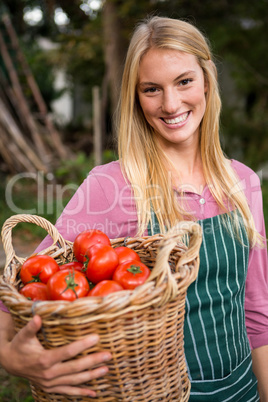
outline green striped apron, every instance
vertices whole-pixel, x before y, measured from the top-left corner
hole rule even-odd
[[[249,253],[248,240],[244,227],[240,226],[240,235],[243,240],[244,246],[234,235],[228,214],[198,221],[203,231],[203,240],[200,250],[200,266],[197,280],[190,286],[187,293],[184,332],[185,351],[186,359],[191,386],[190,402],[239,402],[258,402],[257,382],[252,370],[251,352],[246,332],[244,306],[245,288]],[[149,234],[159,233],[159,226],[155,215],[152,211],[153,224],[148,230]],[[222,217],[226,218],[224,225]]]

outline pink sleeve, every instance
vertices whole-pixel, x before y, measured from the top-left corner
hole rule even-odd
[[[90,174],[83,182],[73,196],[58,219],[55,225],[58,230],[66,240],[73,241],[78,233],[90,228],[95,227],[98,222],[100,222],[100,215],[109,208],[109,206],[105,197],[102,189],[94,175]],[[46,248],[52,244],[52,239],[48,235],[35,250],[38,252]],[[95,213],[98,213],[98,219],[95,214]]]
[[[246,281],[245,304],[246,323],[248,336],[252,349],[265,345],[268,345],[268,271],[267,248],[254,247],[254,248],[250,250],[249,257],[248,273]],[[249,182],[246,183],[247,190],[246,191],[255,223],[257,231],[265,238],[266,238],[263,213],[262,194],[259,178],[256,174],[251,174],[249,178]]]

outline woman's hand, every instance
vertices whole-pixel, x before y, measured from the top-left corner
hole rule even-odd
[[[76,355],[93,346],[97,343],[99,339],[97,335],[90,335],[82,340],[76,341],[68,345],[50,350],[44,349],[36,336],[41,327],[42,322],[40,317],[36,316],[22,329],[12,338],[13,324],[11,315],[0,311],[0,363],[6,371],[16,376],[24,377],[31,381],[46,392],[73,395],[97,396],[95,392],[89,389],[79,387],[79,385],[95,378],[105,375],[108,371],[107,365],[97,368],[93,368],[98,364],[110,360],[111,356],[109,352],[93,353],[78,359],[73,359]]]

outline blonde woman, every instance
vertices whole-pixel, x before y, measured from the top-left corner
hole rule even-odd
[[[191,387],[190,401],[268,401],[268,320],[267,255],[260,183],[256,173],[237,161],[228,159],[222,152],[219,136],[219,119],[221,106],[216,71],[207,41],[199,30],[187,22],[167,18],[153,17],[138,25],[132,37],[127,55],[122,84],[118,123],[118,141],[119,161],[94,168],[68,204],[56,225],[65,238],[72,240],[82,230],[93,227],[102,230],[112,238],[163,232],[179,220],[189,219],[198,221],[203,229],[203,240],[200,252],[200,268],[197,280],[189,287],[186,303],[185,328],[185,351]],[[39,350],[42,356],[46,356],[46,382],[42,378],[44,374],[37,369],[38,359],[24,357],[31,370],[23,370],[18,363],[16,369],[4,350],[6,344],[13,357],[20,352],[20,345],[29,344],[26,332],[20,334],[21,344],[5,334],[12,324],[7,313],[1,311],[2,340],[0,349],[1,363],[7,370],[26,377],[52,392],[74,393],[93,395],[92,391],[75,387],[92,376],[102,374],[91,370],[96,362],[94,353],[91,359],[83,362],[68,386],[72,365],[62,368],[64,359],[59,350],[54,358]],[[33,340],[40,324],[38,317],[28,326]],[[74,356],[84,345],[69,345],[68,353]],[[44,239],[39,250],[49,245],[49,239]],[[97,356],[101,362],[109,358],[108,354]]]

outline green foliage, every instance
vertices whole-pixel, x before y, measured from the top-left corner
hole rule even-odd
[[[239,113],[235,114],[235,110],[229,108],[226,104],[223,110],[221,123],[221,128],[223,140],[223,147],[226,154],[232,158],[238,159],[249,165],[252,169],[257,170],[261,165],[267,161],[268,149],[268,118],[264,116],[261,118],[252,113],[250,118],[243,114]],[[258,108],[256,108],[255,114],[258,115]]]
[[[71,181],[76,183],[80,183],[84,180],[88,173],[94,166],[93,160],[92,158],[88,158],[84,152],[78,152],[76,158],[71,160],[67,160],[63,161],[60,167],[55,171],[55,175],[57,179],[61,182],[66,183]]]
[[[267,161],[268,141],[268,120],[267,116],[268,102],[268,80],[267,69],[268,57],[266,40],[268,33],[268,27],[267,0],[261,0],[255,3],[247,1],[226,2],[214,3],[221,12],[221,17],[210,15],[210,22],[205,18],[200,24],[206,28],[207,34],[211,41],[213,50],[217,57],[223,98],[222,131],[224,138],[225,150],[229,156],[234,157],[238,155],[239,159],[256,170],[263,162]],[[226,66],[233,81],[232,91],[226,92],[226,83],[222,77],[222,68]]]
[[[1,385],[0,390],[0,398],[1,402],[16,402],[20,401],[27,402],[34,402],[34,398],[32,397],[31,390],[29,384],[27,380],[9,375],[0,367],[0,381]]]
[[[31,66],[31,70],[39,88],[45,102],[48,107],[50,106],[51,102],[57,99],[62,96],[66,89],[55,89],[54,82],[55,78],[54,69],[55,67],[52,62],[52,55],[54,51],[43,51],[37,43],[31,40],[30,42],[26,41],[23,44],[22,48],[29,65]],[[27,97],[27,92],[29,89],[26,85],[24,89],[24,93]]]
[[[81,84],[84,88],[84,93],[85,99],[90,99],[91,101],[92,92],[91,88],[95,85],[101,86],[105,70],[104,65],[102,35],[102,28],[100,18],[96,18],[96,19],[88,21],[81,26],[78,31],[68,31],[60,34],[57,39],[58,43],[60,46],[57,52],[54,52],[52,60],[55,66],[62,66],[66,71],[74,82]]]
[[[90,171],[95,165],[94,156],[92,153],[89,157],[83,152],[78,152],[76,158],[72,160],[67,160],[62,162],[61,166],[55,171],[55,175],[58,180],[62,183],[67,184],[71,182],[73,183],[80,184],[86,177]],[[103,164],[110,162],[117,159],[117,156],[114,151],[108,149],[103,152],[102,161]]]

